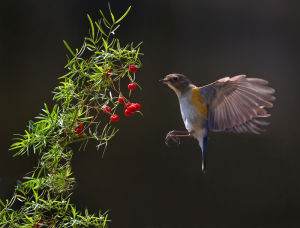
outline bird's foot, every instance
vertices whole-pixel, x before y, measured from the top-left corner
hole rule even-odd
[[[186,131],[179,131],[173,130],[171,131],[166,135],[165,142],[166,145],[169,146],[169,141],[171,140],[178,145],[181,143],[180,138],[183,137],[191,137],[190,132]]]
[[[176,136],[174,129],[173,131],[171,131],[166,135],[165,142],[166,145],[169,146],[169,141],[171,140],[178,145],[180,144],[180,138]]]

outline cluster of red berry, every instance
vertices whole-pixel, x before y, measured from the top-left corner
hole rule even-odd
[[[126,98],[122,96],[121,95],[118,99],[118,102],[121,104],[125,104],[124,106],[125,108],[124,115],[128,117],[129,116],[140,109],[141,107],[141,105],[137,103],[132,103],[128,102]],[[114,114],[112,114],[110,118],[112,122],[116,122],[119,121],[120,117],[118,115]],[[133,65],[129,65],[129,71],[133,73],[135,73],[137,70],[137,66]],[[129,85],[128,83],[128,88],[131,92],[132,91],[136,89],[136,84],[132,82]],[[108,106],[104,106],[102,109],[103,112],[106,113],[110,114],[111,108]],[[109,73],[111,72],[110,70]]]
[[[138,103],[134,103],[126,102],[125,98],[123,97],[121,97],[118,99],[119,103],[124,103],[125,111],[124,110],[124,115],[128,117],[129,116],[140,109],[141,107],[142,106]]]
[[[124,114],[127,118],[128,117],[137,111],[141,108],[141,105],[138,103],[130,103],[125,97],[121,96],[117,99],[120,104],[124,104],[125,112],[124,110]],[[120,117],[118,115],[114,114],[111,113],[111,107],[110,107],[106,105],[102,107],[102,111],[105,113],[110,114],[110,119],[112,122],[116,122],[119,121]],[[83,124],[81,123],[79,123],[76,129],[76,133],[81,136],[84,132],[83,131]],[[136,85],[134,82],[130,82],[132,83],[128,84],[128,88],[131,92],[132,91],[136,89]],[[129,65],[129,71],[133,73],[135,73],[137,70],[137,66],[133,65]],[[112,73],[112,71],[109,67],[106,69],[106,73],[104,75],[109,79]]]
[[[123,97],[121,97],[118,99],[119,103],[124,103],[126,103],[124,105],[125,108],[124,115],[128,117],[129,116],[137,111],[141,108],[141,105],[139,103],[135,103],[125,102],[125,98]],[[118,115],[114,114],[113,113],[110,118],[112,122],[116,122],[119,121],[120,117]],[[103,106],[102,110],[105,114],[106,113],[110,114],[111,109],[109,106]]]
[[[120,97],[119,96],[118,101],[120,104],[124,104],[125,112],[124,110],[124,115],[128,117],[129,116],[137,111],[141,108],[141,105],[138,103],[131,103],[127,101],[124,97]],[[106,105],[102,107],[102,111],[105,113],[111,114],[111,107],[110,107]],[[114,114],[112,114],[110,118],[112,122],[116,122],[119,121],[120,117],[118,115]]]

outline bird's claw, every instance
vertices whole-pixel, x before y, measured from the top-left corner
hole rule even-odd
[[[176,134],[175,130],[170,131],[166,136],[165,141],[165,143],[168,147],[169,145],[169,141],[171,140],[178,145],[180,144],[180,139]]]

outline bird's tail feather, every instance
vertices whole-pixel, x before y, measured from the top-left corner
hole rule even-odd
[[[199,144],[201,148],[202,154],[202,172],[205,173],[206,169],[206,149],[207,139],[207,135],[205,136],[204,137],[199,139]]]

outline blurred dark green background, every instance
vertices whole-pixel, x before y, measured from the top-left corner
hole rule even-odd
[[[78,183],[72,201],[81,208],[110,210],[113,228],[135,227],[139,228],[208,227],[255,227],[264,228],[300,226],[300,161],[299,138],[300,35],[300,5],[296,1],[280,0],[259,1],[165,0],[139,1],[111,0],[111,6],[118,18],[130,5],[134,6],[117,34],[123,43],[144,41],[142,51],[146,54],[143,58],[143,68],[137,75],[144,89],[134,93],[134,99],[142,104],[143,117],[136,115],[117,123],[121,130],[111,143],[103,159],[92,143],[86,151],[76,151],[73,160],[73,171]],[[58,83],[57,77],[63,75],[66,61],[63,38],[74,48],[79,48],[89,26],[86,14],[90,13],[93,18],[98,18],[98,8],[107,10],[107,2],[102,0],[45,1],[21,0],[1,1],[0,15],[1,137],[0,198],[10,197],[16,182],[35,165],[34,156],[13,159],[8,149],[14,133],[22,133],[29,119],[33,119],[40,111],[44,102],[51,103],[51,91]],[[204,176],[201,172],[201,153],[196,141],[188,138],[178,147],[167,148],[164,144],[164,137],[169,130],[184,129],[175,95],[172,91],[158,83],[158,79],[171,72],[179,72],[187,75],[198,85],[209,83],[221,77],[243,74],[253,77],[261,77],[270,81],[270,85],[275,88],[277,97],[267,132],[261,136],[214,133],[209,135],[207,172]]]

